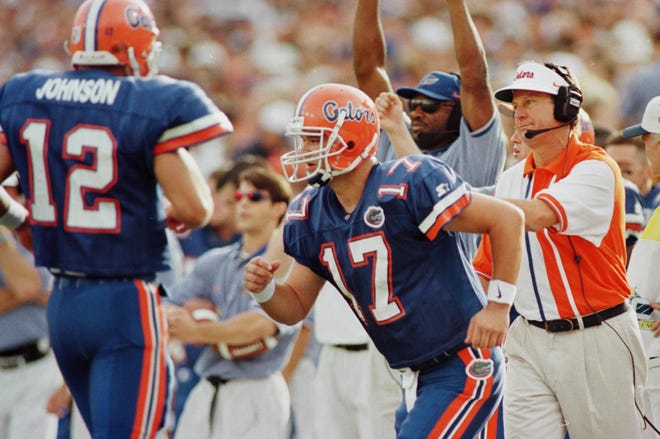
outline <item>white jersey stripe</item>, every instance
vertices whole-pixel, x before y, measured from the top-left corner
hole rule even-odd
[[[462,184],[449,194],[438,201],[434,206],[431,212],[421,223],[418,227],[421,232],[425,234],[433,227],[437,220],[437,218],[458,201],[467,194],[467,188],[465,184]]]
[[[561,256],[556,246],[555,242],[550,239],[549,233],[548,229],[544,229],[543,234],[546,239],[548,244],[552,250],[554,257],[554,261],[557,265],[557,269],[560,275],[562,284],[565,290],[572,310],[575,316],[576,316],[581,320],[579,311],[575,300],[573,291],[571,289],[567,274],[562,262]],[[556,310],[556,305],[553,299],[549,303],[553,310]],[[547,288],[550,289],[550,285],[548,280]],[[542,294],[543,297],[547,297],[547,295]],[[545,303],[542,305],[545,307]]]
[[[160,144],[172,139],[195,133],[214,126],[220,122],[221,125],[226,126],[226,122],[227,116],[220,112],[216,111],[212,113],[182,125],[179,125],[173,128],[164,131],[158,142]]]
[[[90,5],[85,22],[84,37],[84,51],[97,51],[96,42],[96,37],[97,25],[99,18],[100,12],[106,0],[94,0]]]

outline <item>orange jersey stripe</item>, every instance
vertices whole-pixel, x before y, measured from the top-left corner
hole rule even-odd
[[[488,420],[481,437],[484,439],[496,439],[497,435],[498,429],[504,429],[503,425],[500,425],[500,418],[499,414],[502,408],[500,404],[494,412],[489,420]]]
[[[174,150],[179,148],[192,146],[222,136],[231,132],[221,125],[213,125],[213,126],[185,135],[167,140],[158,144],[154,150],[154,154],[156,155]]]
[[[164,325],[157,304],[158,299],[154,291],[142,281],[136,280],[135,284],[139,292],[140,313],[145,343],[136,414],[131,436],[132,439],[149,438],[155,437],[162,417],[161,413],[165,403],[166,363],[164,348],[164,340],[158,338],[157,328],[164,329]]]
[[[158,355],[159,372],[157,376],[158,380],[157,387],[157,393],[158,397],[155,406],[155,416],[153,420],[153,425],[156,430],[161,425],[165,412],[167,392],[167,361],[165,353],[165,348],[168,344],[167,329],[165,325],[165,319],[161,312],[161,300],[159,294],[154,290],[154,296],[156,301],[159,333],[162,338]]]
[[[623,182],[616,163],[599,148],[582,143],[573,135],[569,145],[550,165],[536,169],[532,154],[522,165],[512,167],[499,177],[496,193],[500,198],[537,199],[547,204],[557,214],[557,224],[540,231],[526,233],[525,250],[518,279],[518,293],[515,301],[516,309],[525,317],[532,320],[566,318],[582,316],[620,304],[630,295],[630,288],[626,279],[625,262],[626,258],[625,239],[625,194]],[[487,280],[493,271],[488,239],[484,239],[473,263],[476,271]]]
[[[466,379],[466,385],[462,392],[452,401],[438,421],[429,435],[428,438],[462,437],[469,424],[473,421],[479,410],[483,405],[487,397],[491,394],[494,381],[494,376],[491,374],[485,381],[485,386],[481,386],[481,380],[470,378]],[[462,362],[467,366],[473,359],[470,349],[464,349],[457,353]],[[483,359],[491,359],[489,350],[480,350]]]
[[[471,202],[471,196],[466,194],[466,195],[462,197],[438,216],[435,222],[431,228],[426,232],[426,235],[429,240],[434,240],[437,236],[441,229],[449,222]]]

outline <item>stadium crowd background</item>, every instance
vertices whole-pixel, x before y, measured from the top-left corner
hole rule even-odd
[[[236,129],[234,134],[222,140],[222,154],[215,148],[201,148],[197,155],[204,172],[210,173],[225,158],[257,141],[264,129],[281,130],[293,110],[291,106],[305,90],[321,82],[342,82],[354,84],[351,44],[355,0],[148,0],[157,19],[163,45],[160,61],[161,73],[194,81],[201,85],[230,117]],[[660,0],[471,0],[469,4],[486,48],[493,89],[503,86],[521,60],[531,59],[567,64],[578,77],[585,96],[585,107],[596,125],[617,129],[642,117],[626,110],[626,119],[622,113],[623,103],[631,94],[626,88],[629,80],[641,68],[660,62]],[[429,70],[456,70],[451,34],[444,0],[381,0],[383,23],[388,45],[388,71],[395,87],[414,84]],[[67,0],[0,0],[0,54],[0,81],[4,82],[13,74],[35,68],[68,69],[68,59],[63,47],[71,26],[71,18],[81,1]],[[280,105],[271,105],[269,113],[259,113],[273,99]],[[646,102],[633,105],[641,112]],[[649,97],[660,93],[658,89],[648,91]]]

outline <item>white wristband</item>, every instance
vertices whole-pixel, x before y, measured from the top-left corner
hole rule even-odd
[[[274,279],[270,279],[272,280],[258,293],[251,293],[255,300],[259,303],[263,303],[268,301],[272,298],[275,293],[275,283]]]
[[[516,294],[517,288],[516,286],[508,283],[501,280],[496,280],[492,279],[489,284],[487,294],[487,299],[490,301],[512,305]]]
[[[12,199],[5,214],[0,218],[0,224],[12,230],[15,229],[22,224],[26,219],[28,215],[28,211],[18,202]]]

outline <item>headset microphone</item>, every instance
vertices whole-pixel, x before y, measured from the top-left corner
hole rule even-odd
[[[570,125],[570,121],[566,123],[562,124],[554,127],[542,129],[534,130],[527,130],[524,135],[526,139],[531,139],[541,134],[564,127]]]

